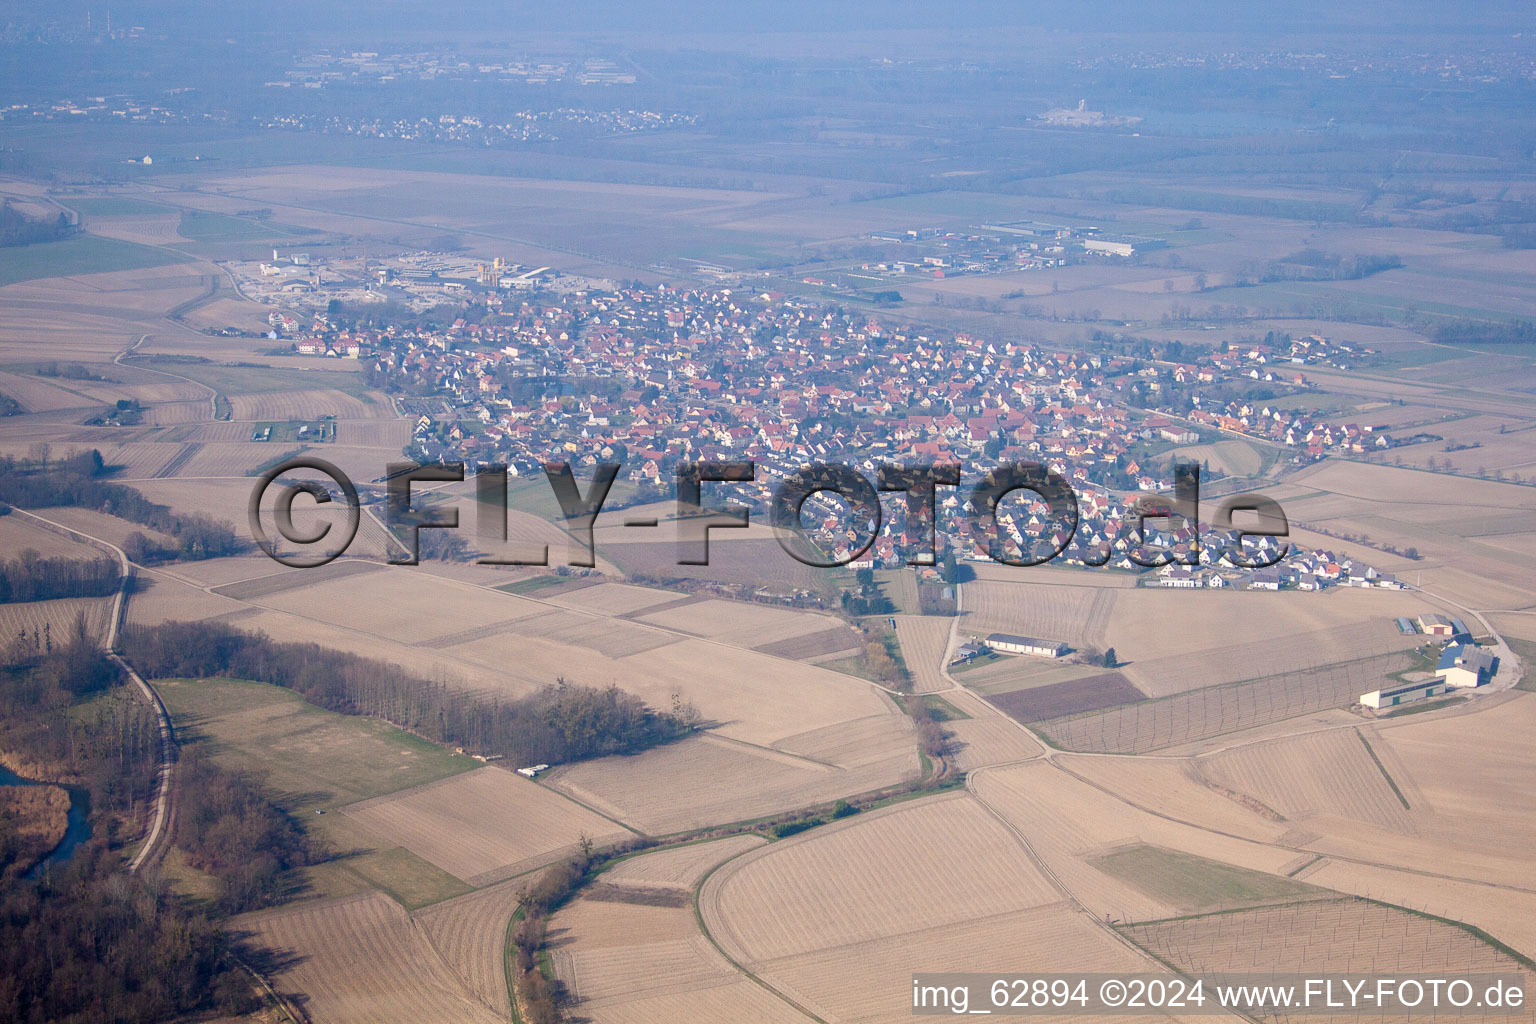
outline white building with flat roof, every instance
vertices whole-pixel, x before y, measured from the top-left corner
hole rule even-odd
[[[1442,680],[1435,679],[1400,685],[1369,692],[1361,695],[1360,703],[1366,707],[1379,710],[1413,702],[1448,693],[1451,687]]]
[[[1055,658],[1063,657],[1068,651],[1068,645],[1063,642],[1039,639],[1003,633],[992,633],[985,638],[984,643],[993,650],[1005,653],[1018,654]]]

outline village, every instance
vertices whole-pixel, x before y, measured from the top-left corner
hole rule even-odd
[[[1255,439],[1293,463],[1390,447],[1393,438],[1378,424],[1338,423],[1306,410],[1308,364],[1343,365],[1356,351],[1320,336],[1268,338],[1143,358],[1103,351],[1062,352],[1031,343],[946,334],[780,292],[631,285],[564,276],[552,270],[429,252],[347,263],[274,252],[272,262],[238,268],[271,305],[272,336],[302,355],[357,359],[414,421],[408,455],[424,460],[507,465],[512,475],[539,474],[545,461],[616,462],[643,498],[662,498],[679,462],[752,460],[756,482],[732,485],[730,498],[763,512],[775,483],[810,461],[842,461],[870,476],[879,463],[962,463],[969,480],[1006,463],[1038,462],[1068,481],[1077,493],[1079,519],[1073,537],[1041,507],[1001,507],[1001,554],[1017,563],[1059,551],[1058,562],[1139,574],[1145,586],[1319,590],[1335,586],[1401,587],[1396,579],[1339,553],[1293,549],[1282,539],[1248,536],[1251,569],[1221,561],[1222,544],[1198,544],[1199,522],[1172,522],[1158,535],[1169,556],[1154,572],[1133,559],[1140,497],[1169,490],[1170,460],[1181,447],[1230,436]],[[858,567],[898,568],[910,563],[899,502],[865,552],[857,528],[840,521],[832,505],[813,497],[804,514],[834,556]],[[989,561],[988,537],[974,534],[964,487],[939,492],[938,525],[959,560]],[[380,328],[359,298],[405,303],[422,315]],[[1289,401],[1227,398],[1254,383],[1287,388]],[[444,306],[455,310],[447,323],[431,320]]]

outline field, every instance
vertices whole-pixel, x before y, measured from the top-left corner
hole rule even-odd
[[[645,833],[664,834],[715,823],[743,820],[885,787],[916,776],[919,770],[915,739],[904,717],[889,713],[828,728],[826,739],[815,735],[784,740],[774,749],[733,742],[711,735],[693,738],[632,756],[607,758],[560,767],[549,775],[548,785]],[[699,779],[709,779],[709,786],[693,785]]]
[[[1463,928],[1391,906],[1359,899],[1329,899],[1122,927],[1122,933],[1156,956],[1182,970],[1242,973],[1391,974],[1446,977],[1475,973],[1520,973],[1526,966]]]
[[[406,850],[391,839],[362,832],[334,810],[349,803],[462,773],[476,766],[473,760],[455,755],[377,720],[336,714],[315,707],[289,691],[265,684],[224,680],[164,680],[156,683],[183,741],[204,744],[222,766],[259,778],[285,810],[305,817],[308,825],[346,857],[305,870],[307,880],[317,895],[356,891],[360,887],[379,887],[407,906],[423,905],[466,891],[463,883]]]
[[[131,534],[140,533],[152,541],[169,546],[174,546],[174,540],[170,537],[141,524],[87,508],[73,507],[39,509],[37,514],[66,527],[122,548]]]
[[[950,795],[902,804],[858,816],[769,846],[732,862],[710,878],[701,897],[701,911],[713,937],[738,959],[752,965],[789,957],[1022,910],[1055,902],[1061,895],[1036,871],[1015,837],[968,796]],[[896,891],[905,895],[900,901],[884,898]],[[966,864],[963,873],[950,870],[957,863]]]
[[[1147,697],[1118,672],[1107,672],[1066,681],[995,694],[986,698],[994,705],[1019,722],[1033,722],[1065,716],[1082,714],[1141,702]]]
[[[973,971],[1007,949],[1009,958],[1028,960],[1034,970],[1156,970],[1063,901],[1060,893],[1034,867],[1018,840],[969,796],[955,794],[891,807],[806,833],[730,861],[706,880],[699,901],[701,918],[712,939],[771,988],[826,1020],[896,1022],[911,1017],[910,979],[915,963],[930,971]]]
[[[1223,440],[1209,444],[1189,445],[1173,449],[1168,454],[1169,459],[1175,458],[1197,462],[1216,472],[1233,477],[1256,477],[1262,470],[1266,461],[1265,455],[1257,446],[1241,440]]]
[[[763,845],[764,840],[755,835],[738,835],[723,839],[678,846],[625,859],[603,872],[602,879],[608,883],[644,889],[651,888],[692,892],[715,865]]]
[[[0,249],[0,286],[39,279],[96,274],[153,267],[186,261],[188,257],[156,248],[94,235],[80,235],[61,241],[37,243],[32,245]]]
[[[1075,648],[1090,644],[1102,646],[1111,615],[1115,615],[1120,594],[1116,590],[1090,586],[1066,586],[980,579],[962,585],[964,613],[960,620],[960,627],[968,633],[983,635],[993,632],[1003,632],[1043,639],[1064,641]]]
[[[382,838],[396,842],[460,879],[477,886],[511,877],[575,851],[583,835],[602,845],[624,837],[627,833],[615,824],[504,768],[485,768],[344,807],[341,812]]]
[[[520,892],[526,884],[526,879],[511,879],[419,910],[413,916],[413,923],[420,928],[438,954],[466,988],[484,1005],[505,1014],[510,1003],[506,970],[506,945],[508,925],[517,909]]]
[[[914,692],[922,693],[950,689],[953,685],[943,674],[948,652],[953,619],[947,617],[900,615],[895,617],[897,625],[897,638],[901,648],[903,659],[912,677]]]
[[[636,614],[635,620],[743,647],[756,647],[776,641],[816,634],[835,628],[847,632],[847,626],[832,616],[722,600],[707,599],[697,603]]]
[[[551,934],[557,937],[550,955],[556,977],[565,983],[575,1000],[574,1009],[581,1019],[598,1024],[634,1024],[662,1020],[747,1020],[769,1024],[804,1024],[811,1019],[731,965],[700,932],[691,909],[594,899],[590,894],[564,907],[551,921]],[[720,843],[709,844],[711,857],[728,857],[739,851]]]
[[[1255,728],[1333,708],[1345,708],[1357,702],[1360,695],[1390,682],[1393,675],[1414,665],[1408,654],[1375,656],[1340,664],[1209,687],[1105,710],[1050,720],[1039,726],[1053,743],[1065,749],[1096,752],[1139,753],[1189,744],[1236,731]]]
[[[1441,825],[1433,830],[1437,839],[1462,845],[1474,840],[1479,849],[1509,859],[1536,843],[1536,811],[1530,789],[1522,783],[1529,754],[1528,738],[1536,724],[1536,696],[1521,693],[1471,714],[1432,716],[1379,724],[1371,742],[1415,807],[1432,808]]]
[[[1274,843],[1293,827],[1281,815],[1255,801],[1213,788],[1199,772],[1194,761],[1186,758],[1074,756],[1061,755],[1053,763],[1073,776],[1136,807],[1218,832]]]
[[[1411,593],[1337,587],[1324,593],[1143,589],[1118,592],[1100,646],[1114,648],[1123,673],[1149,695],[1160,696],[1255,676],[1254,666],[1263,666],[1271,676],[1414,646],[1416,639],[1400,635],[1393,624],[1395,617],[1442,609]]]
[[[1229,789],[1255,798],[1292,821],[1304,821],[1315,816],[1335,816],[1399,831],[1412,830],[1409,809],[1412,803],[1401,790],[1409,781],[1398,782],[1378,766],[1359,731],[1337,729],[1241,747],[1199,759],[1200,774]]]
[[[274,973],[273,983],[279,992],[296,993],[314,1019],[347,1024],[502,1024],[509,1019],[504,1001],[498,1008],[489,1007],[459,980],[432,946],[425,932],[414,925],[406,911],[381,894],[371,894],[314,905],[304,905],[236,919],[234,929],[276,952],[283,967]]]
[[[1092,913],[1122,921],[1166,918],[1180,913],[1180,905],[1196,898],[1173,884],[1179,879],[1198,881],[1198,876],[1182,869],[1171,873],[1163,888],[1151,888],[1148,878],[1106,871],[1097,859],[1141,844],[1276,877],[1313,858],[1293,850],[1214,832],[1141,809],[1049,763],[1036,761],[1017,765],[982,770],[971,776],[970,789],[984,804],[1016,827],[1064,886]]]
[[[12,559],[29,550],[44,558],[96,559],[106,557],[106,553],[99,548],[43,526],[23,515],[8,514],[0,517],[0,558]]]
[[[57,644],[70,636],[78,619],[83,616],[90,636],[105,638],[114,598],[97,598],[64,598],[38,602],[16,603],[0,603],[0,643],[7,647],[25,634],[27,646],[31,646],[35,637],[40,646],[46,641],[45,632]]]
[[[945,720],[942,727],[950,734],[951,757],[960,771],[970,771],[989,765],[1009,763],[1039,756],[1041,748],[1024,729],[966,691],[950,691],[943,694],[943,700],[965,717]]]
[[[1228,865],[1195,855],[1138,843],[1113,850],[1090,859],[1091,865],[1098,870],[1145,892],[1153,898],[1175,908],[1181,913],[1203,912],[1318,897],[1322,892],[1314,887],[1279,876]]]
[[[379,418],[395,418],[393,407],[386,401],[348,393],[337,388],[341,381],[333,381],[329,374],[321,381],[305,381],[311,387],[242,394],[230,392],[232,418],[237,421],[260,422],[297,420],[313,421],[325,416],[333,416],[340,420],[363,420]],[[382,461],[378,472],[383,471]]]

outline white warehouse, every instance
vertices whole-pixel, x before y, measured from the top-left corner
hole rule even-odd
[[[984,642],[991,650],[1007,653],[1056,658],[1064,656],[1068,651],[1068,645],[1058,641],[1044,640],[1002,633],[992,633],[985,638]]]
[[[1437,679],[1406,684],[1361,694],[1360,703],[1366,707],[1378,710],[1412,702],[1447,693],[1452,688],[1442,680]]]

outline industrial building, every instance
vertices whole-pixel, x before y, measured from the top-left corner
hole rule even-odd
[[[1366,707],[1379,710],[1449,693],[1450,685],[1440,680],[1431,680],[1411,683],[1361,694],[1360,703]]]
[[[1064,656],[1069,650],[1068,645],[1062,642],[1038,639],[1002,633],[994,633],[987,636],[984,642],[991,649],[998,652],[1056,658]]]
[[[1452,636],[1455,630],[1453,619],[1439,613],[1427,613],[1419,616],[1418,623],[1422,633],[1432,636]]]
[[[1462,644],[1448,646],[1441,654],[1435,670],[1436,677],[1451,687],[1464,688],[1473,688],[1488,682],[1497,670],[1497,658],[1492,653],[1481,648]]]

